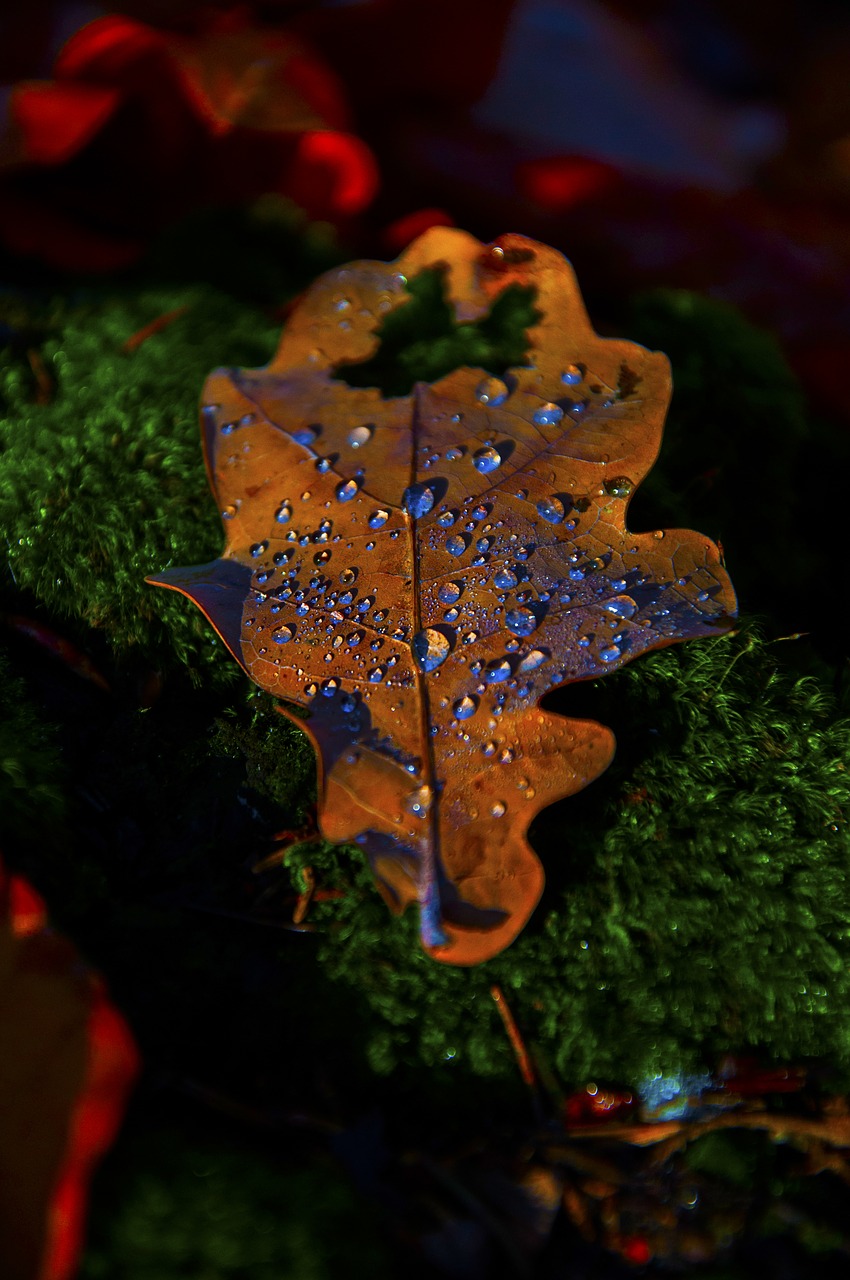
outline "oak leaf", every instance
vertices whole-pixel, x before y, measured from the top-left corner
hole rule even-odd
[[[94,1166],[112,1141],[138,1068],[138,1054],[126,1025],[108,999],[100,979],[82,965],[73,945],[48,927],[43,901],[22,877],[6,874],[0,863],[0,1272],[5,1280],[69,1280],[76,1271],[81,1247],[87,1188]]]
[[[203,567],[169,569],[149,581],[182,592],[200,607],[253,681],[285,702],[316,748],[319,761],[319,824],[328,840],[359,842],[392,909],[419,902],[422,946],[435,958],[462,965],[483,961],[511,943],[542,893],[543,871],[525,836],[538,810],[583,788],[607,768],[614,753],[614,735],[602,725],[541,710],[538,699],[560,685],[609,673],[647,650],[729,628],[736,598],[715,544],[691,530],[630,533],[623,522],[630,495],[656,460],[671,383],[666,356],[593,333],[568,262],[557,251],[514,234],[487,247],[456,229],[436,228],[416,240],[394,264],[362,261],[324,275],[296,305],[271,364],[260,370],[218,370],[204,386],[201,415],[208,472],[228,536],[222,557]],[[511,284],[535,289],[538,319],[528,334],[530,363],[497,376],[464,367],[398,397],[346,384],[340,373],[375,355],[382,318],[408,303],[406,279],[435,266],[443,269],[447,294],[460,323],[479,321]]]

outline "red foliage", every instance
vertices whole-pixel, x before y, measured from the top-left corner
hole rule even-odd
[[[350,132],[345,97],[337,79],[308,45],[289,33],[249,26],[238,16],[219,16],[196,34],[174,34],[113,14],[83,26],[61,47],[48,81],[19,80],[8,93],[0,128],[0,238],[15,252],[35,255],[62,269],[109,270],[126,266],[140,254],[152,234],[191,209],[204,205],[243,203],[269,191],[293,198],[312,217],[342,220],[362,210],[375,194],[378,173],[369,147]]]

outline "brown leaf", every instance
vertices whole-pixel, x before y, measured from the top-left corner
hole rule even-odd
[[[628,498],[656,458],[671,384],[667,359],[628,342],[599,338],[590,327],[570,266],[558,252],[520,236],[508,235],[488,249],[462,231],[437,227],[416,240],[395,264],[360,262],[322,276],[294,309],[273,362],[262,370],[218,370],[204,387],[202,414],[208,473],[228,531],[224,555],[206,567],[167,570],[149,581],[181,591],[200,607],[256,684],[310,712],[304,726],[319,754],[319,826],[328,839],[361,843],[392,909],[420,902],[422,944],[437,959],[469,965],[494,955],[512,941],[540,899],[544,873],[525,836],[530,821],[541,808],[580,790],[605,770],[614,755],[614,735],[601,725],[540,710],[537,700],[558,685],[605,674],[649,649],[728,628],[736,599],[713,542],[689,530],[629,533],[623,524]],[[461,323],[479,321],[509,285],[533,286],[540,320],[529,332],[529,364],[499,378],[464,367],[395,399],[341,382],[336,372],[375,354],[382,317],[408,302],[405,279],[434,266],[444,267],[447,294]]]

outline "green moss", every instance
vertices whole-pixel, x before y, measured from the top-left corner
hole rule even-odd
[[[113,1280],[117,1266],[125,1280],[286,1280],[337,1280],[341,1277],[390,1276],[388,1247],[382,1243],[376,1219],[356,1197],[338,1169],[326,1157],[295,1164],[244,1140],[185,1127],[165,1128],[160,1121],[145,1132],[138,1131],[124,1140],[101,1175],[80,1280]]]
[[[31,839],[34,833],[39,840],[56,836],[66,811],[65,778],[56,728],[47,721],[31,697],[24,681],[13,674],[12,663],[0,650],[0,810],[4,839],[16,838],[26,831]]]

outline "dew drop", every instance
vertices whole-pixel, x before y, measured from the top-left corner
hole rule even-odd
[[[497,588],[501,590],[510,590],[518,585],[518,578],[511,570],[505,567],[497,571],[494,577],[494,583]]]
[[[314,563],[318,565],[325,564],[330,560],[332,554],[329,550],[325,549],[316,554],[313,558]]]
[[[278,523],[285,524],[290,521],[293,513],[293,509],[289,501],[283,501],[275,511],[275,519]]]
[[[507,612],[505,618],[505,626],[516,635],[526,636],[532,633],[538,626],[538,621],[535,615],[529,608],[517,608]]]
[[[477,708],[477,700],[467,695],[453,703],[453,713],[455,718],[459,720],[465,720],[470,718],[475,712]]]
[[[449,642],[442,633],[432,628],[426,628],[417,633],[413,638],[411,646],[414,658],[421,671],[428,672],[434,670],[442,664],[448,656],[450,651]]]
[[[371,439],[373,432],[373,427],[366,425],[359,425],[351,430],[348,436],[348,444],[355,449],[365,446]]]
[[[315,683],[311,682],[304,686],[304,692],[306,696],[311,698],[315,696],[318,691],[318,687]]]
[[[446,511],[437,516],[437,523],[444,528],[451,527],[455,522],[457,518],[457,514],[452,511]]]
[[[486,683],[490,684],[503,682],[509,679],[512,673],[511,667],[507,660],[502,659],[491,662],[484,671],[484,679]]]
[[[547,654],[540,650],[536,649],[530,651],[522,658],[517,669],[517,673],[521,675],[525,675],[538,669],[546,660]]]
[[[603,486],[606,493],[610,496],[621,498],[625,498],[631,493],[633,486],[633,481],[627,477],[614,477],[604,481]]]
[[[383,509],[378,509],[371,514],[368,520],[369,527],[373,529],[381,528],[388,521],[390,513]]]
[[[238,509],[235,504],[229,504],[220,510],[222,519],[227,520],[233,519],[236,516]]]
[[[345,568],[340,574],[339,579],[342,584],[347,586],[351,584],[355,581],[357,576],[356,571],[350,568]]]
[[[476,399],[483,405],[496,406],[502,404],[507,398],[509,394],[509,387],[501,380],[493,375],[482,380],[476,387],[475,392]]]
[[[511,764],[514,760],[515,754],[512,748],[506,748],[500,753],[499,762],[502,764]]]
[[[462,448],[453,446],[447,449],[445,456],[447,461],[454,461],[460,459],[463,455],[464,451]]]
[[[438,590],[438,597],[441,602],[447,604],[454,604],[460,597],[462,593],[462,585],[453,581],[443,583]]]
[[[448,538],[445,544],[445,548],[448,553],[454,556],[458,556],[462,555],[466,548],[466,542],[460,535],[455,535]]]
[[[339,688],[339,681],[334,678],[331,678],[324,681],[321,686],[321,692],[326,697],[330,697],[334,696]]]
[[[323,475],[331,469],[331,463],[330,459],[326,457],[323,457],[316,460],[315,467],[316,471]]]
[[[506,809],[505,803],[501,801],[495,801],[492,805],[490,811],[492,817],[497,818],[504,816]]]
[[[604,603],[603,607],[605,611],[610,613],[618,617],[628,619],[633,617],[639,608],[636,603],[630,596],[624,595],[613,597]]]
[[[383,680],[384,670],[381,666],[371,668],[368,674],[368,680],[373,683],[377,683]]]
[[[337,485],[335,492],[337,500],[341,502],[347,502],[354,498],[358,492],[359,486],[355,480],[350,479]]]
[[[607,663],[616,660],[621,654],[620,648],[615,644],[599,650],[599,656],[600,660]]]
[[[267,551],[269,545],[268,541],[262,541],[252,545],[250,548],[250,555],[254,558],[258,558]]]
[[[537,504],[537,512],[543,519],[551,523],[559,523],[564,520],[565,510],[563,503],[554,495],[541,499]]]
[[[582,380],[582,371],[575,365],[568,365],[561,374],[561,380],[564,385],[571,386],[578,385]]]
[[[474,643],[478,638],[478,633],[474,631],[470,631],[465,633],[462,639],[462,644],[467,645]]]
[[[533,422],[537,425],[555,425],[561,421],[564,415],[563,409],[558,405],[552,402],[543,403],[533,414]]]
[[[363,639],[363,633],[355,631],[350,634],[346,639],[347,643],[350,647],[355,647],[361,643]]]
[[[272,629],[271,634],[272,641],[277,644],[285,644],[292,640],[294,633],[293,629],[286,625],[281,625]]]
[[[421,483],[416,483],[405,489],[402,498],[402,502],[409,515],[418,519],[425,515],[432,509],[435,499],[434,491],[429,487]]]
[[[483,474],[487,474],[498,468],[501,464],[502,460],[501,456],[496,449],[491,446],[485,446],[474,453],[472,458],[473,464],[477,471]]]
[[[491,739],[482,747],[482,751],[485,756],[489,758],[496,754],[497,747],[497,743]]]

